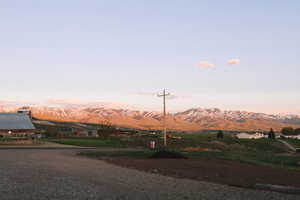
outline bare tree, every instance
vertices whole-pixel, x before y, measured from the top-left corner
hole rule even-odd
[[[98,135],[101,136],[108,136],[116,132],[116,127],[108,120],[102,120],[104,121],[100,122],[99,126]]]

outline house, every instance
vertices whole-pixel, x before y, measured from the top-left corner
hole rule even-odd
[[[34,134],[36,129],[32,123],[30,118],[29,115],[21,113],[0,113],[0,134],[2,137],[5,136],[29,136]]]
[[[283,137],[291,139],[298,139],[299,140],[300,139],[300,135],[286,135]]]
[[[80,136],[87,136],[92,137],[96,137],[100,136],[98,134],[98,130],[94,129],[77,129],[74,131],[75,135]]]
[[[257,139],[264,138],[265,136],[264,134],[260,133],[256,133],[252,134],[248,133],[238,133],[240,134],[236,134],[236,137],[239,139]]]

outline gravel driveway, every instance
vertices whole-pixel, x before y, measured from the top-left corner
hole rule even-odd
[[[228,199],[233,200],[238,199],[245,200],[250,199],[261,200],[276,199],[293,200],[300,199],[300,196],[289,195],[280,193],[239,188],[209,183],[183,179],[177,179],[114,166],[103,161],[76,156],[76,150],[19,150],[0,150],[0,200],[42,200],[46,199],[53,200],[73,200],[77,199],[84,200],[94,199],[121,200],[168,199],[172,200],[179,199],[206,199],[210,200],[219,199]]]

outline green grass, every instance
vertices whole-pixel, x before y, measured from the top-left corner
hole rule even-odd
[[[232,139],[225,138],[224,140],[220,140],[229,145],[237,144],[245,147],[245,149],[249,151],[268,152],[277,153],[281,153],[285,152],[284,146],[279,142],[275,140],[265,139],[236,139],[232,138]]]
[[[265,166],[284,168],[295,170],[300,170],[299,165],[298,167],[296,163],[300,161],[300,156],[279,155],[271,153],[257,152],[205,152],[201,152],[197,151],[199,152],[189,152],[187,153],[189,157],[193,158],[212,159],[221,159],[226,160],[237,161],[243,163]]]
[[[23,140],[27,140],[27,138],[21,137],[1,137],[0,140],[0,142],[15,141]]]
[[[285,147],[279,142],[275,140],[263,139],[237,139],[233,138],[230,134],[226,134],[224,139],[216,139],[216,133],[212,133],[187,134],[173,134],[171,135],[181,136],[183,139],[171,139],[167,140],[168,146],[169,148],[181,150],[187,147],[197,147],[217,149],[224,151],[257,151],[278,153],[282,153],[286,151]],[[149,142],[152,140],[155,140],[157,144],[161,145],[162,141],[161,137],[156,138],[144,136],[142,137],[133,137],[130,142],[130,145],[137,144],[140,146],[149,146]],[[215,144],[217,140],[220,144],[224,144],[224,146]]]
[[[118,138],[106,137],[102,137],[98,138],[51,138],[43,139],[43,141],[53,142],[61,144],[72,145],[76,146],[89,147],[118,147],[116,148],[126,147],[126,144],[119,139]]]
[[[300,148],[300,140],[294,139],[285,139],[285,140],[296,148]]]

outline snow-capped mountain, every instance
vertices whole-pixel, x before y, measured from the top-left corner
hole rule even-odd
[[[201,120],[202,118],[223,119],[235,120],[250,119],[259,119],[278,120],[298,118],[300,117],[296,115],[275,115],[260,113],[251,112],[243,111],[228,111],[226,110],[224,111],[220,109],[216,108],[205,109],[201,108],[195,108],[184,111],[176,113],[175,116],[178,116],[184,119],[184,120],[193,121]]]
[[[261,129],[266,130],[271,128],[278,129],[285,126],[296,125],[300,125],[300,117],[295,115],[272,115],[268,114],[243,111],[228,111],[215,108],[195,108],[180,112],[168,114],[167,119],[167,124],[169,129],[180,130],[190,130],[194,131],[202,129],[214,129],[237,130],[256,130]],[[66,105],[54,106],[31,106],[30,108],[35,118],[47,120],[68,121],[99,123],[107,120],[116,125],[136,128],[149,129],[158,129],[162,127],[162,121],[163,117],[161,113],[155,112],[121,108],[120,106],[113,108],[115,106],[102,105],[94,106],[84,105],[77,106],[73,104],[70,106]],[[14,105],[0,105],[0,112],[14,112],[21,106]]]

